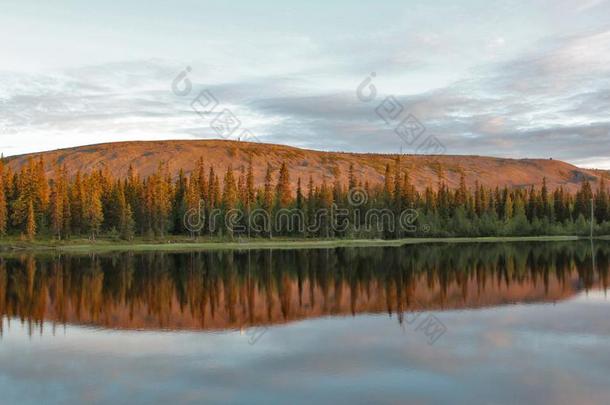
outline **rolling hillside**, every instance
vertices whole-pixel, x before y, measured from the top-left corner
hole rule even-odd
[[[130,164],[144,177],[156,170],[160,163],[167,163],[175,176],[181,167],[188,174],[196,165],[199,158],[203,156],[206,166],[213,164],[216,170],[222,173],[230,163],[237,171],[252,159],[256,183],[262,184],[267,163],[277,169],[283,161],[289,166],[293,185],[300,176],[305,184],[311,175],[315,182],[320,182],[325,178],[331,181],[337,173],[346,181],[350,164],[354,165],[356,173],[373,185],[382,182],[386,164],[394,164],[395,155],[324,152],[277,145],[215,140],[124,142],[86,146],[7,158],[8,166],[17,171],[30,157],[43,157],[48,174],[52,176],[54,164],[65,164],[71,174],[105,168],[115,175],[126,175]],[[576,190],[583,179],[588,179],[596,184],[599,178],[599,172],[580,168],[561,161],[545,159],[510,159],[475,156],[442,156],[402,155],[401,160],[403,169],[409,171],[412,181],[420,190],[437,182],[438,162],[442,165],[445,179],[451,188],[458,185],[461,170],[464,171],[468,185],[472,186],[476,181],[487,186],[523,187],[541,184],[544,176],[550,188],[562,185],[572,191]]]

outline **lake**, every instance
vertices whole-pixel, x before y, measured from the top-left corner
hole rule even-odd
[[[435,244],[365,248],[217,251],[180,253],[117,253],[84,255],[12,254],[0,258],[0,403],[8,403],[263,403],[476,403],[505,404],[522,403],[585,404],[610,403],[610,302],[607,297],[610,266],[610,242],[574,242]]]

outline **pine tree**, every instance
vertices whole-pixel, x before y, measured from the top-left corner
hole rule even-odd
[[[400,212],[402,208],[402,191],[401,170],[400,156],[398,155],[395,160],[394,180],[393,193],[393,202],[396,212]]]
[[[590,206],[593,195],[592,191],[591,186],[588,180],[585,180],[582,184],[580,190],[576,194],[576,199],[574,209],[574,217],[581,215],[585,218],[590,218]]]
[[[247,199],[245,205],[248,211],[255,203],[255,197],[254,181],[253,168],[251,160],[248,167],[248,171],[246,181],[246,187]]]
[[[64,198],[66,198],[66,189],[67,185],[61,169],[59,166],[55,168],[55,179],[51,193],[51,228],[52,232],[58,239],[62,239],[62,232],[64,229]]]
[[[600,223],[608,219],[608,211],[610,204],[604,176],[602,174],[600,181],[595,197],[595,217],[598,223]]]
[[[503,217],[506,222],[508,222],[513,216],[513,202],[512,197],[510,193],[507,193],[506,199],[504,203]]]
[[[124,188],[119,186],[118,193],[118,199],[119,217],[118,228],[120,237],[125,240],[132,240],[134,236],[135,230],[135,222],[133,216],[133,212],[130,205],[127,202]]]
[[[30,200],[28,203],[27,215],[26,220],[26,235],[29,240],[33,240],[35,237],[37,228],[36,225],[36,219],[34,207],[34,202]]]
[[[314,182],[312,177],[310,174],[309,178],[307,190],[307,204],[306,202],[307,209],[307,222],[310,226],[315,220],[315,216],[316,204],[315,193]]]
[[[171,196],[172,194],[171,179],[167,165],[160,164],[157,173],[153,178],[153,223],[154,224],[153,231],[159,236],[164,237],[168,230],[170,222],[169,221],[169,215],[171,211]]]
[[[222,200],[222,195],[220,189],[220,182],[218,174],[214,175],[213,187],[214,201],[214,206],[218,208],[221,204]]]
[[[280,168],[277,185],[276,186],[276,200],[279,207],[283,208],[288,207],[292,199],[290,187],[290,178],[288,169],[285,163],[283,162]]]
[[[333,169],[333,184],[332,189],[333,201],[337,204],[341,204],[344,198],[343,186],[341,180],[341,172],[338,166]]]
[[[86,192],[85,199],[85,204],[83,212],[83,219],[85,222],[86,228],[92,240],[95,240],[96,236],[99,234],[104,220],[101,196],[101,190],[94,177],[88,177],[85,181],[85,188]]]
[[[464,207],[466,203],[468,190],[467,189],[465,179],[465,175],[463,170],[460,170],[460,179],[459,186],[455,193],[455,205]]]
[[[264,182],[263,199],[263,208],[269,212],[271,209],[273,203],[272,180],[272,169],[270,164],[268,163]]]
[[[49,185],[46,176],[44,166],[44,162],[41,156],[35,167],[34,172],[34,184],[36,196],[35,207],[38,216],[43,216],[48,207],[50,199]]]
[[[84,201],[85,195],[84,186],[80,172],[77,172],[76,177],[70,191],[71,211],[72,224],[72,228],[75,233],[80,234],[85,230],[84,213]]]
[[[205,213],[199,211],[206,208],[201,204],[206,202],[202,198],[203,194],[200,189],[201,184],[199,181],[199,177],[196,172],[190,176],[186,193],[186,210],[189,212],[195,212],[201,215]],[[194,236],[194,229],[187,229],[190,233],[192,238]],[[184,223],[184,217],[183,220]]]
[[[182,169],[181,168],[175,185],[173,195],[169,197],[172,201],[172,230],[176,233],[184,233],[185,230],[184,225],[184,217],[186,213],[188,205],[187,184],[187,179]]]
[[[474,207],[476,215],[479,217],[482,215],[483,209],[483,201],[481,193],[481,188],[479,185],[478,181],[475,181],[475,186],[474,203]]]
[[[302,210],[303,208],[303,197],[301,183],[301,178],[299,177],[297,181],[297,188],[295,204],[297,209]]]
[[[214,168],[211,164],[210,166],[208,178],[208,190],[207,195],[208,199],[207,204],[211,209],[216,205],[218,188],[215,183],[216,176],[215,173]]]
[[[206,178],[205,171],[204,162],[203,158],[200,158],[197,166],[196,175],[194,178],[197,184],[200,194],[199,198],[208,204],[209,204],[209,189],[208,178]]]
[[[0,161],[0,236],[5,236],[7,232],[7,225],[8,213],[6,195],[5,190],[4,169],[4,165],[2,161]]]
[[[134,220],[138,225],[138,229],[141,234],[145,233],[146,216],[144,212],[145,206],[145,197],[143,194],[143,188],[142,181],[131,164],[128,170],[127,178],[125,182],[125,192],[126,200],[132,209],[134,216]]]
[[[243,166],[241,166],[240,171],[240,172],[237,183],[237,189],[238,197],[237,199],[242,208],[246,208],[247,201],[248,199],[246,185],[246,180]]]
[[[544,177],[542,186],[541,191],[539,197],[540,198],[539,205],[539,215],[543,218],[550,218],[551,212],[551,208],[549,198],[549,194],[547,186],[546,177]]]
[[[386,164],[385,172],[384,177],[384,186],[385,202],[389,202],[393,193],[393,178],[391,168],[389,164]]]
[[[236,207],[238,194],[237,193],[237,189],[233,172],[232,165],[229,165],[226,173],[224,179],[224,186],[223,190],[222,201],[224,209],[228,210]]]

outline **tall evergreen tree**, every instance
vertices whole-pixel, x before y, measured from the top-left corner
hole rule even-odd
[[[132,209],[130,205],[127,201],[125,193],[125,189],[120,185],[118,188],[118,200],[117,202],[119,215],[118,228],[119,234],[121,238],[128,241],[133,239],[135,231],[135,223]]]
[[[595,197],[595,217],[597,222],[600,223],[607,220],[610,220],[609,213],[610,203],[607,189],[606,184],[605,176],[602,175],[600,181]]]
[[[4,169],[4,165],[2,161],[0,161],[0,236],[4,236],[7,232],[8,212],[6,196],[5,190]]]
[[[29,240],[33,240],[35,238],[37,229],[36,224],[36,217],[34,207],[34,202],[30,200],[28,203],[28,206],[26,220],[26,225],[25,234]]]
[[[51,192],[51,228],[53,235],[59,239],[62,239],[62,234],[64,230],[64,201],[67,197],[67,182],[60,167],[58,165],[55,169],[54,183]]]
[[[255,197],[254,178],[252,161],[250,161],[248,167],[246,182],[246,191],[247,197],[245,205],[248,210],[254,205],[255,201]]]
[[[279,207],[283,208],[288,207],[292,199],[290,185],[290,178],[288,169],[285,163],[283,162],[280,168],[278,179],[276,187],[276,200]]]
[[[272,170],[271,166],[268,162],[264,181],[263,200],[263,207],[265,210],[270,211],[273,204]]]
[[[231,209],[236,207],[238,194],[234,176],[233,170],[231,165],[229,165],[226,173],[224,179],[224,185],[222,199],[224,209]]]

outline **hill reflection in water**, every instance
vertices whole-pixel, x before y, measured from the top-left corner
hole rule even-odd
[[[365,313],[387,313],[401,321],[406,312],[421,310],[442,310],[487,307],[519,302],[551,302],[566,299],[583,290],[608,287],[610,244],[594,246],[595,262],[588,242],[540,243],[425,245],[379,248],[345,248],[310,250],[221,251],[184,253],[123,253],[83,256],[41,256],[25,255],[0,259],[0,318],[20,320],[28,325],[31,333],[43,332],[43,322],[49,322],[54,325],[75,324],[114,329],[177,330],[208,330],[241,329],[249,326],[279,324],[303,319],[333,315],[355,315]]]

